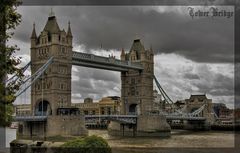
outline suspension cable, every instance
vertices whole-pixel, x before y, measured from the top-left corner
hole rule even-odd
[[[42,81],[41,79],[42,85],[42,93],[41,91],[42,99],[42,117],[43,115],[43,73],[42,75]]]
[[[170,104],[171,109],[175,110],[174,103],[171,99],[166,93],[163,88],[162,88],[155,75],[153,75],[155,82],[159,90],[165,101],[166,102],[169,104]]]
[[[53,61],[53,57],[51,57],[43,66],[38,69],[35,73],[25,80],[24,79],[23,84],[27,84],[28,83],[27,87],[22,89],[20,87],[20,90],[14,95],[17,97],[27,90],[41,75],[41,74],[45,72],[48,67]]]
[[[12,82],[14,83],[20,78],[16,75],[18,74],[16,74],[14,75],[10,78],[5,81],[5,83],[7,83],[12,80],[16,77],[18,77]],[[20,69],[22,69],[22,73],[24,73],[31,64],[31,60],[30,62],[26,64],[23,68]]]
[[[24,98],[24,102],[26,105],[26,93],[25,91]],[[25,86],[26,88],[26,83]],[[25,113],[24,115],[26,115]]]

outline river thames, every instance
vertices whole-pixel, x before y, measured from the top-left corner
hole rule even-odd
[[[194,131],[176,130],[172,130],[170,137],[166,138],[141,137],[113,137],[109,136],[107,130],[89,130],[89,135],[97,135],[102,137],[107,140],[108,144],[112,147],[112,153],[123,153],[121,152],[128,153],[169,153],[200,152],[205,152],[207,153],[212,151],[208,149],[215,149],[211,152],[226,152],[230,153],[235,146],[235,133],[232,131]],[[6,131],[6,144],[9,149],[9,143],[16,138],[16,129],[11,129],[7,128]],[[240,136],[239,132],[237,135]]]
[[[171,135],[171,137],[165,138],[159,138],[137,137],[113,137],[109,136],[107,130],[89,130],[89,135],[97,135],[102,137],[107,140],[110,146],[113,147],[167,147],[171,148],[174,147],[179,148],[179,147],[183,148],[187,147],[194,148],[192,147],[201,148],[208,148],[206,147],[215,148],[229,148],[234,147],[234,132],[232,131],[194,131],[176,130],[172,130]],[[9,147],[9,142],[16,138],[16,130],[14,129],[6,129],[6,139],[7,147]]]

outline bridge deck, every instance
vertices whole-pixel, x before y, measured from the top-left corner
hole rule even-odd
[[[15,121],[46,121],[47,120],[47,116],[16,116],[12,119]]]
[[[104,57],[91,54],[84,53],[73,51],[72,58],[72,64],[75,65],[89,67],[103,69],[117,71],[127,71],[130,69],[139,70],[143,70],[143,68],[141,64],[139,63],[135,63],[127,61],[123,61],[112,57]]]
[[[102,119],[114,121],[124,124],[136,124],[137,122],[137,115],[85,115],[85,122],[92,123],[90,122],[95,122],[100,119]]]
[[[130,123],[135,124],[137,120],[137,115],[85,115],[85,118],[86,122],[94,122],[98,120],[98,119],[102,119],[116,121],[123,123]],[[15,116],[14,119],[14,121],[45,121],[47,120],[47,116]],[[204,117],[198,117],[180,116],[175,116],[167,115],[166,118],[168,120],[194,120],[198,121],[205,120],[207,119]]]
[[[207,119],[204,117],[197,117],[183,116],[168,116],[167,114],[166,119],[169,120],[194,120],[199,121],[203,120],[202,121]]]

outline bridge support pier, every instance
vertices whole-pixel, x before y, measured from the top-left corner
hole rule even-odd
[[[210,130],[210,124],[206,121],[200,121],[192,120],[194,121],[186,120],[182,123],[184,124],[184,129],[189,130]]]
[[[109,124],[108,129],[108,131],[109,135],[118,136],[140,136],[161,137],[165,137],[170,136],[171,129],[169,125],[167,124],[165,116],[161,115],[139,115],[137,119],[137,123],[135,124],[124,124],[116,122],[118,121],[113,121]]]
[[[122,136],[124,136],[124,124],[121,124],[121,126]]]
[[[52,137],[60,135],[64,137],[73,136],[71,135],[78,136],[84,136],[88,135],[88,131],[85,127],[85,121],[84,116],[73,116],[67,115],[63,116],[57,115],[51,115],[53,116],[48,116],[46,120],[38,121],[39,120],[34,120],[34,117],[28,119],[24,121],[20,121],[20,123],[18,131],[18,135],[20,139],[22,139],[26,138],[46,140],[48,137]]]

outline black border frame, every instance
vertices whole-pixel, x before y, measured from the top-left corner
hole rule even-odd
[[[124,6],[131,5],[129,6],[140,5],[160,5],[177,6],[200,5],[205,5],[234,6],[234,34],[235,32],[234,39],[234,71],[235,69],[234,78],[234,105],[236,109],[236,106],[240,107],[240,103],[236,103],[240,100],[240,88],[237,86],[238,78],[240,78],[240,74],[238,64],[240,68],[240,0],[226,0],[222,3],[217,0],[182,0],[184,1],[176,0],[21,0],[23,6],[49,6],[53,5],[58,6],[62,6],[66,5],[71,6],[82,5],[87,6],[91,5],[108,6],[114,6],[119,5]],[[192,152],[197,153],[202,152],[213,153],[211,152],[217,153],[224,152],[232,153],[239,152],[240,148],[240,133],[235,131],[235,148],[165,148],[159,147],[161,148],[153,148],[151,149],[147,148],[135,149],[137,148],[123,148],[128,152],[133,152],[132,149],[136,150],[135,152],[142,151],[151,152],[162,152],[160,153],[167,152],[175,153]],[[2,148],[2,139],[0,139],[0,151],[6,151],[7,148]],[[5,141],[4,144],[6,147]],[[236,96],[239,95],[239,99],[238,96]],[[3,134],[6,135],[6,133]]]

